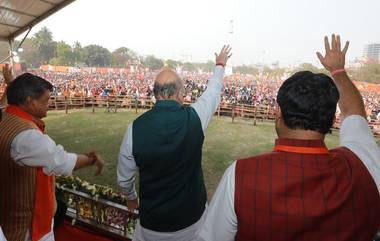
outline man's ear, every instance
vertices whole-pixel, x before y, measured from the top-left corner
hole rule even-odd
[[[25,101],[21,106],[25,106],[23,107],[28,108],[32,106],[33,106],[34,103],[33,102],[34,98],[33,98],[29,96],[28,96]]]
[[[25,101],[24,104],[27,105],[31,103],[32,99],[30,96],[28,96]]]
[[[282,113],[281,109],[279,105],[277,105],[276,108],[276,119],[278,119],[282,118]]]

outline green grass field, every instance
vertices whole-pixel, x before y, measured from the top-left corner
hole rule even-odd
[[[117,160],[120,146],[128,124],[132,122],[142,111],[137,114],[133,111],[126,110],[116,113],[104,113],[104,109],[98,109],[94,115],[90,110],[71,111],[67,116],[64,112],[58,111],[50,111],[46,120],[47,133],[59,144],[63,145],[67,151],[81,153],[94,149],[98,151],[106,160],[107,164],[102,175],[94,177],[94,169],[86,169],[74,173],[76,175],[92,183],[108,185],[117,190],[116,175]],[[236,159],[253,155],[271,150],[276,136],[273,123],[259,121],[255,127],[252,122],[236,118],[234,124],[229,117],[214,117],[207,130],[203,150],[203,168],[207,190],[210,198],[214,192],[225,169]],[[326,143],[330,149],[338,145],[338,132],[334,131],[332,135],[328,135]]]

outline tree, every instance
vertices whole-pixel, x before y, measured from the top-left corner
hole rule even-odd
[[[186,71],[193,72],[197,70],[197,69],[196,65],[190,62],[185,62],[183,66],[183,70]]]
[[[378,63],[370,63],[363,65],[360,69],[356,71],[352,71],[352,75],[353,79],[360,81],[362,81],[376,83],[380,84],[380,62],[376,62]]]
[[[296,68],[292,71],[292,75],[293,74],[300,71],[309,71],[315,73],[323,73],[329,75],[329,72],[323,68],[321,69],[309,63],[302,63]]]
[[[215,64],[215,62],[211,60],[209,60],[205,63],[201,63],[197,64],[197,67],[201,69],[206,72],[212,72],[214,68]]]
[[[35,44],[33,40],[29,38],[28,38],[22,43],[24,44],[20,47],[23,48],[23,52],[19,52],[18,55],[20,57],[20,61],[26,63],[28,67],[38,67],[41,62],[41,56],[40,56],[38,51],[35,46]],[[7,57],[9,56],[9,46],[7,42],[1,42],[0,40],[0,60],[2,60]],[[16,40],[15,40],[13,44],[14,51],[18,47],[20,42]]]
[[[73,65],[75,61],[73,52],[71,46],[62,41],[60,42],[58,42],[56,48],[56,57],[50,60],[50,63],[56,65],[72,66]]]
[[[255,67],[251,66],[243,65],[241,66],[237,66],[233,68],[233,72],[235,73],[248,74],[255,75],[259,73],[259,69]]]
[[[284,75],[285,71],[285,69],[281,68],[277,68],[279,67],[271,69],[270,68],[270,72],[268,72],[272,75],[271,76],[280,78],[281,77]]]
[[[133,51],[128,48],[124,47],[121,47],[112,52],[112,65],[114,66],[121,67],[125,67],[130,60],[135,59],[137,58],[137,54]]]
[[[20,59],[23,63],[24,61],[28,67],[39,67],[42,62],[42,58],[37,48],[34,40],[30,38],[26,38],[21,47],[23,48],[23,52],[19,53],[20,57]]]
[[[144,62],[146,67],[150,68],[148,69],[156,70],[160,69],[164,67],[164,62],[160,59],[156,58],[154,55],[149,55],[145,58]]]
[[[75,66],[82,65],[84,62],[84,50],[81,45],[80,42],[76,41],[73,46],[72,49],[73,49],[74,63]]]
[[[178,65],[182,64],[180,62],[170,59],[169,59],[165,61],[165,65],[166,67],[171,69],[176,70],[177,66],[178,68]]]
[[[111,54],[108,49],[98,45],[89,45],[83,48],[84,62],[85,62],[87,66],[103,66],[101,67],[109,66],[111,62]]]
[[[34,34],[33,40],[36,48],[38,51],[41,58],[42,63],[47,63],[51,60],[50,59],[54,57],[55,47],[56,43],[53,40],[51,31],[46,27],[42,27],[41,30]]]

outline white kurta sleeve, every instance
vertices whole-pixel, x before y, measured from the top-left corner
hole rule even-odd
[[[132,124],[130,124],[125,135],[122,143],[120,149],[117,168],[117,181],[122,190],[127,196],[128,200],[133,200],[137,198],[137,194],[135,188],[135,173],[137,169],[135,161],[133,156],[132,141]]]
[[[368,125],[368,122],[362,116],[356,115],[353,115],[346,117],[341,125],[340,136],[340,146],[346,147],[352,151],[363,163],[366,167],[373,178],[375,182],[380,194],[380,151],[378,146]]]
[[[234,208],[235,179],[235,171],[236,161],[231,164],[225,172],[221,180],[209,206],[207,207],[205,219],[204,223],[199,233],[200,240],[209,241],[234,241],[237,230],[237,217]]]
[[[74,153],[67,153],[62,146],[57,144],[47,135],[42,133],[38,130],[34,129],[29,129],[18,134],[13,140],[11,144],[11,156],[17,164],[24,166],[41,167],[43,168],[43,172],[47,175],[62,175],[66,176],[71,175],[77,160],[77,155]]]
[[[221,93],[223,86],[222,79],[223,81],[224,68],[221,66],[215,66],[214,72],[208,83],[207,89],[205,91],[198,99],[196,102],[191,105],[197,113],[200,119],[203,131],[205,131],[212,117],[217,109],[219,104],[221,100]]]

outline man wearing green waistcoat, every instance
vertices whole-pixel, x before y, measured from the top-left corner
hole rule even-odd
[[[197,237],[198,228],[202,223],[202,216],[205,210],[207,199],[207,195],[204,183],[201,164],[204,133],[220,102],[221,96],[224,68],[230,56],[231,47],[225,45],[219,54],[215,54],[216,58],[216,64],[213,75],[210,79],[206,91],[198,98],[197,102],[189,106],[182,105],[184,83],[174,71],[164,70],[158,74],[155,80],[153,91],[157,102],[153,108],[136,119],[133,123],[129,125],[121,146],[120,151],[117,171],[118,183],[128,198],[127,206],[131,209],[137,208],[137,194],[135,190],[135,173],[138,168],[140,178],[139,193],[140,206],[139,210],[140,220],[136,227],[134,240],[152,240],[156,241],[163,240],[191,240]]]

